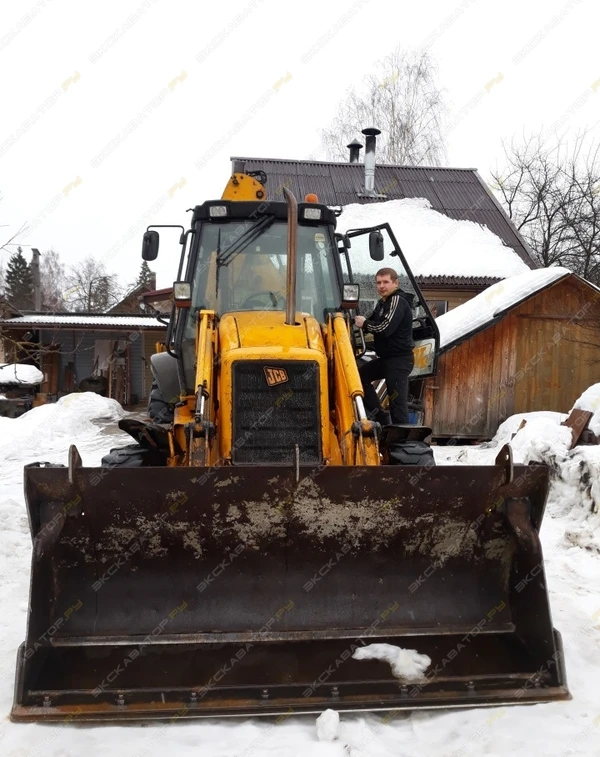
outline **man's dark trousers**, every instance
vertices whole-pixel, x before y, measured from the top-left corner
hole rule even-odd
[[[377,380],[385,379],[392,423],[408,424],[409,420],[408,409],[408,390],[409,376],[414,364],[414,356],[411,354],[385,358],[378,358],[362,365],[359,371],[365,396],[365,409],[372,419],[385,425],[387,421],[386,413],[382,410],[374,387],[371,382]]]

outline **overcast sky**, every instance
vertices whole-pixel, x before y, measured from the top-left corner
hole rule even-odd
[[[600,114],[600,61],[598,57],[599,0],[423,0],[416,2],[377,0],[306,0],[302,3],[267,0],[231,0],[222,3],[197,0],[3,0],[0,9],[0,64],[2,87],[2,117],[0,121],[0,243],[26,222],[29,230],[19,237],[29,259],[29,246],[57,250],[65,262],[73,263],[90,253],[105,261],[108,269],[130,283],[139,272],[142,233],[149,223],[188,223],[187,208],[220,195],[230,173],[230,156],[321,158],[320,129],[329,124],[346,89],[359,80],[397,45],[428,49],[436,61],[449,110],[448,165],[478,168],[484,177],[502,156],[501,139],[559,124],[564,132],[596,127]],[[168,286],[176,275],[179,246],[163,232],[157,269],[159,286]]]

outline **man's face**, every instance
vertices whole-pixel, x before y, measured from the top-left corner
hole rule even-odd
[[[397,288],[398,282],[391,279],[389,275],[383,276],[376,276],[376,282],[377,290],[380,297],[386,297]]]

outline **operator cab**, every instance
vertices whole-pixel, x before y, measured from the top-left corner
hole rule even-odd
[[[287,264],[289,253],[288,202],[266,201],[263,185],[248,175],[235,173],[222,199],[208,201],[194,208],[191,226],[187,231],[179,225],[182,250],[178,279],[174,284],[174,306],[167,334],[167,353],[180,359],[183,370],[180,380],[193,388],[195,356],[194,338],[200,310],[214,311],[218,317],[228,313],[244,311],[286,311],[286,324],[296,311],[312,316],[321,324],[326,324],[330,313],[348,311],[355,356],[360,358],[368,349],[363,332],[352,326],[352,317],[359,309],[359,285],[367,290],[374,282],[374,265],[381,267],[384,256],[384,241],[387,237],[389,263],[400,275],[400,286],[413,306],[413,335],[415,339],[415,365],[413,376],[425,376],[435,374],[439,340],[439,332],[389,224],[349,230],[343,234],[335,233],[338,212],[318,202],[316,195],[307,195],[306,201],[297,204],[295,297],[295,304],[287,303]],[[145,232],[142,257],[150,262],[158,255],[158,232],[149,229]]]
[[[286,203],[276,202],[229,202],[205,203],[195,208],[192,226],[198,233],[190,258],[187,279],[192,284],[190,318],[193,324],[200,309],[216,310],[217,315],[236,311],[261,310],[285,310],[288,230]],[[320,322],[325,323],[328,314],[341,307],[341,269],[336,265],[335,216],[327,207],[310,203],[301,203],[298,208],[297,249],[297,277],[296,306],[298,311],[312,315]]]

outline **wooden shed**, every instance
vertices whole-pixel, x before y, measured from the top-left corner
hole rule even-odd
[[[439,319],[442,344],[437,376],[427,380],[424,399],[425,423],[433,429],[433,437],[439,439],[490,439],[501,423],[515,413],[548,410],[567,413],[584,390],[592,384],[600,381],[600,289],[563,268],[534,270],[513,278],[525,282],[514,287],[512,278],[499,283]]]
[[[102,376],[108,381],[107,394],[125,405],[134,405],[145,400],[150,392],[152,381],[149,357],[156,352],[156,343],[164,341],[167,327],[151,316],[87,313],[32,313],[15,315],[10,311],[6,317],[0,317],[0,338],[7,362],[24,362],[36,364],[42,371],[45,377],[40,389],[40,393],[61,396],[77,390],[83,380],[93,376]]]

